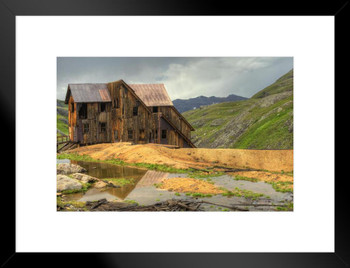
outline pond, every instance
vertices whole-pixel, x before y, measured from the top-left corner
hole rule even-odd
[[[67,201],[96,201],[104,198],[110,201],[136,202],[141,205],[150,205],[171,199],[194,199],[184,193],[176,193],[172,191],[157,188],[155,185],[161,183],[164,179],[183,178],[189,177],[187,174],[181,174],[162,172],[156,171],[96,162],[74,161],[64,159],[62,160],[57,160],[57,163],[70,163],[77,164],[87,169],[87,174],[94,177],[102,179],[111,178],[118,178],[133,179],[133,183],[124,185],[118,188],[112,187],[106,187],[101,189],[92,187],[84,193],[66,194],[64,198]],[[230,190],[237,188],[263,194],[264,196],[253,201],[243,197],[228,197],[220,194],[209,197],[200,197],[199,199],[215,204],[203,204],[202,207],[207,211],[212,211],[223,210],[224,207],[240,204],[264,204],[261,206],[249,206],[249,210],[273,210],[274,206],[269,206],[268,204],[288,202],[293,200],[292,193],[281,193],[274,190],[271,185],[263,182],[237,181],[231,176],[224,175],[217,177],[212,177],[211,180],[215,186],[224,188]]]

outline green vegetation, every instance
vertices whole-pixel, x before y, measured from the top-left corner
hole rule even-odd
[[[262,120],[257,122],[251,126],[250,125],[249,131],[246,132],[238,138],[235,144],[235,148],[242,148],[240,149],[248,148],[265,149],[267,144],[276,149],[285,148],[293,148],[293,133],[289,131],[290,125],[285,123],[293,119],[293,104],[291,103],[283,109],[280,113],[273,113],[269,116]]]
[[[177,196],[181,196],[181,194],[177,192],[174,194]]]
[[[232,196],[241,197],[249,198],[255,200],[260,197],[263,197],[264,195],[265,194],[256,193],[252,192],[252,191],[240,189],[237,187],[232,191],[225,190],[227,191],[221,195],[230,197]]]
[[[188,174],[188,177],[192,178],[201,179],[205,179],[209,182],[211,182],[211,180],[210,178],[214,177],[218,177],[226,174],[224,172],[214,171],[204,170],[202,171],[198,171],[192,172]]]
[[[278,211],[293,211],[293,202],[289,202],[285,205],[287,206],[277,206],[276,209]]]
[[[128,185],[130,184],[134,185],[135,183],[135,179],[133,178],[103,178],[102,180],[105,182],[110,182],[115,185],[122,186]]]
[[[61,208],[62,209],[67,210],[67,207],[69,211],[71,206],[72,206],[72,208],[71,210],[81,209],[85,211],[87,211],[86,204],[85,202],[73,201],[64,201],[63,202],[62,197],[58,196],[57,199],[57,207]]]
[[[139,203],[134,200],[125,200],[122,202],[130,204],[134,204],[139,205]]]
[[[59,114],[57,114],[57,129],[64,133],[66,135],[70,134],[69,133],[68,126],[64,121],[60,120],[65,118],[65,117]]]
[[[83,193],[87,191],[91,186],[93,184],[89,183],[82,183],[82,188],[80,189],[70,190],[66,190],[62,191],[62,194],[67,194],[78,193],[83,192]]]
[[[208,197],[212,197],[212,194],[209,194],[195,193],[188,192],[184,194],[187,196],[191,196],[195,198],[201,198]]]
[[[57,131],[59,134],[63,133],[63,134],[67,135],[69,134],[68,127],[68,123],[67,125],[68,119],[68,105],[64,103],[65,102],[61,100],[57,100]]]
[[[255,178],[251,178],[238,175],[235,175],[234,178],[234,180],[241,180],[253,182],[258,182],[259,180]]]
[[[160,188],[163,184],[161,183],[157,183],[159,184],[156,183],[154,184],[153,184],[156,188]]]
[[[293,149],[293,69],[271,85],[260,91],[251,98],[247,100],[215,104],[182,113],[186,119],[192,124],[195,129],[192,140],[198,147],[219,148],[263,149]]]
[[[280,182],[266,182],[268,183],[272,185],[272,187],[276,190],[274,191],[280,192],[284,192],[282,193],[289,192],[293,192],[293,182],[284,182],[278,181]]]

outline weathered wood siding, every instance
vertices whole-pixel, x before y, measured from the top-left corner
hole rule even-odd
[[[188,138],[190,139],[191,135],[191,130],[187,123],[174,111],[173,107],[169,106],[163,106],[159,107],[159,111],[170,121]]]
[[[154,117],[156,122],[157,128],[157,132],[159,133],[157,143],[173,145],[177,145],[176,146],[189,148],[191,147],[183,137],[179,134],[177,130],[176,130],[167,122],[162,118],[160,116],[161,112],[157,112],[159,113],[154,113]],[[162,138],[162,131],[166,129],[166,138]]]
[[[77,103],[77,112],[78,116],[77,122],[79,142],[84,144],[105,143],[112,141],[111,132],[112,127],[110,117],[111,119],[111,103],[105,103],[105,111],[101,112],[101,103],[87,103],[87,116],[84,118],[79,116],[79,111],[83,104],[81,103]],[[86,123],[88,126],[88,131],[84,134],[84,126]],[[104,131],[102,131],[101,123],[104,123],[105,125]]]
[[[89,144],[111,142],[111,103],[105,103],[106,110],[103,112],[101,112],[100,103],[86,103],[86,117],[79,116],[79,112],[84,104],[82,103],[75,103],[72,97],[70,97],[69,102],[68,116],[69,126],[69,134],[70,140],[84,144]],[[102,132],[101,123],[105,123],[105,131]],[[88,125],[88,131],[84,134],[84,125]],[[73,109],[73,105],[74,107],[74,112]]]
[[[77,141],[77,140],[74,135],[75,130],[76,126],[76,105],[72,96],[70,96],[68,104],[68,113],[69,131],[69,137],[71,141]],[[74,111],[73,111],[72,107],[73,108],[74,106]]]
[[[69,134],[70,140],[83,144],[90,144],[112,142],[125,142],[127,141],[139,144],[150,143],[157,143],[175,145],[181,147],[191,147],[186,140],[186,138],[190,139],[191,128],[175,110],[172,106],[159,106],[157,112],[153,112],[153,107],[146,107],[139,97],[122,81],[112,82],[107,84],[111,102],[75,103],[71,95],[68,102],[69,106],[68,120],[69,122]],[[162,138],[162,130],[166,130],[166,138]],[[101,112],[101,105],[105,106],[105,110]],[[163,115],[166,119],[162,118]]]
[[[150,134],[155,127],[152,115],[134,94],[123,84],[119,81],[108,84],[108,87],[112,101],[111,105],[112,109],[111,126],[111,137],[114,142],[123,141],[128,141],[136,143],[148,143],[149,141]],[[134,115],[134,107],[137,107],[137,115]],[[133,132],[130,138],[129,136],[130,132]],[[118,138],[114,136],[118,134]]]

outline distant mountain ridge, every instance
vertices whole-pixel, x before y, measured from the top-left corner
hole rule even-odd
[[[228,148],[251,149],[293,149],[293,69],[278,79],[272,84],[257,93],[249,99],[241,101],[229,102],[215,104],[184,112],[183,115],[191,124],[195,129],[191,136],[191,140],[197,147],[208,148]]]
[[[195,98],[185,99],[177,99],[173,101],[173,103],[176,109],[181,113],[198,108],[202,106],[210,105],[218,103],[227,102],[231,102],[243,100],[246,100],[247,98],[240,96],[232,94],[228,95],[230,96],[224,97],[220,97],[210,96],[212,97],[200,96]]]

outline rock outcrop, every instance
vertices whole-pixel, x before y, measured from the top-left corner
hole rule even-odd
[[[75,164],[66,163],[62,163],[57,165],[57,174],[61,174],[65,175],[75,173],[82,173],[87,171],[86,169],[80,166]]]
[[[73,178],[78,180],[84,183],[91,183],[99,181],[99,179],[88,175],[87,174],[79,173],[76,173],[72,174],[72,176]]]
[[[60,192],[68,190],[78,190],[82,189],[82,184],[77,180],[69,177],[65,175],[57,175],[57,192]]]

